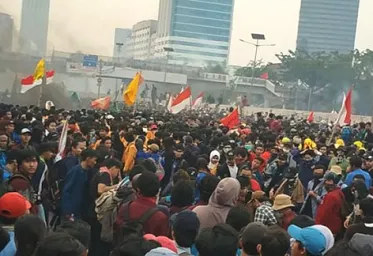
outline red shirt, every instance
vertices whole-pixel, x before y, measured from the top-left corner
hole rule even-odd
[[[267,164],[267,162],[270,158],[271,157],[271,153],[267,151],[263,152],[260,156],[264,161],[259,168],[260,172],[263,173],[265,168]],[[255,158],[259,157],[254,153],[254,152],[250,152],[249,157],[250,164]]]
[[[252,191],[260,191],[261,189],[261,187],[257,180],[256,181],[253,177],[252,179],[250,179]]]
[[[288,209],[288,210],[284,212],[282,218],[282,222],[281,227],[285,230],[287,230],[291,222],[297,215],[295,212],[290,209]]]
[[[327,193],[324,198],[322,202],[319,206],[316,213],[315,223],[318,224],[323,225],[329,228],[335,236],[341,232],[343,225],[343,221],[342,217],[341,210],[343,204],[344,196],[340,188],[337,188],[332,191]]]

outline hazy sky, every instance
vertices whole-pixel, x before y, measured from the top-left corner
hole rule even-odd
[[[57,50],[70,51],[80,50],[87,53],[106,55],[112,55],[114,40],[114,31],[115,27],[130,28],[136,22],[146,19],[157,19],[159,0],[51,0],[51,5],[48,44],[49,48],[53,47]],[[267,39],[266,43],[275,43],[276,47],[264,47],[259,50],[258,58],[267,61],[276,61],[275,53],[284,52],[295,47],[300,4],[300,0],[235,0],[235,4],[230,64],[245,65],[253,58],[255,47],[239,42],[240,38],[250,40],[250,32],[265,33]],[[355,47],[359,49],[373,48],[373,18],[371,14],[373,7],[373,0],[360,0],[360,8]],[[10,13],[13,17],[18,29],[20,21],[21,0],[0,0],[0,11]]]

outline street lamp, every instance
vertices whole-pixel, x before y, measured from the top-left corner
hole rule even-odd
[[[121,48],[122,48],[124,44],[121,42],[116,42],[117,50],[117,64],[120,64],[120,60]],[[115,84],[115,97],[114,102],[116,102],[119,92],[118,87],[118,80],[116,77]],[[113,65],[115,69],[115,62]]]
[[[255,72],[256,64],[258,49],[260,47],[267,46],[271,47],[277,45],[275,44],[259,44],[259,40],[265,40],[265,36],[264,34],[260,34],[252,33],[251,35],[252,39],[256,40],[256,43],[249,42],[245,40],[241,39],[239,39],[241,42],[249,44],[255,46],[255,52],[253,65],[252,72],[251,85],[253,85],[253,81]]]
[[[165,71],[164,78],[164,83],[166,86],[166,79],[167,69],[169,58],[169,54],[170,52],[174,52],[174,49],[170,47],[163,47],[164,52],[166,53],[165,65],[165,69],[164,73]]]

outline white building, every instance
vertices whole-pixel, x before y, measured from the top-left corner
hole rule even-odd
[[[132,58],[133,54],[132,53],[132,30],[130,29],[120,28],[116,28],[115,31],[115,36],[113,46],[113,57],[120,62],[123,61],[127,60]]]
[[[155,20],[146,20],[138,23],[133,26],[132,31],[132,46],[133,57],[134,59],[143,60],[149,59],[152,55],[151,54],[152,39],[157,30],[157,21]]]
[[[217,1],[195,0],[160,0],[157,35],[155,54],[154,58],[168,59],[169,63],[174,64],[197,66],[205,66],[209,63],[222,63],[228,61],[229,55],[232,26],[234,4],[234,0],[221,0]],[[167,52],[164,47],[172,49]]]
[[[4,13],[0,13],[0,52],[2,51],[7,52],[11,52],[12,50],[12,42],[13,36],[14,22],[12,18],[9,14]]]
[[[50,0],[23,0],[22,3],[21,24],[20,29],[19,47],[20,52],[34,56],[44,57],[47,49],[48,28],[49,24],[49,18]]]

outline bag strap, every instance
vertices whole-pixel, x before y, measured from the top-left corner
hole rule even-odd
[[[159,209],[155,207],[155,208],[148,209],[140,218],[138,221],[142,224],[143,224],[157,212],[159,211]]]

